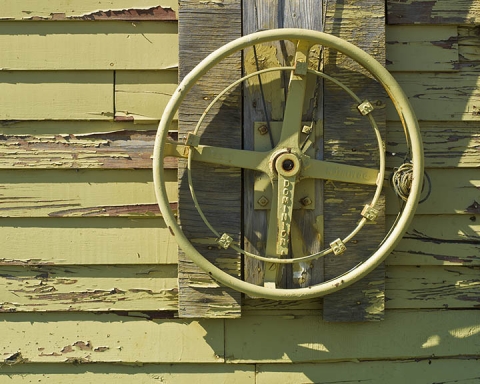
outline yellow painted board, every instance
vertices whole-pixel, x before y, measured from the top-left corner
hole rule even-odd
[[[406,26],[408,25],[396,26],[390,25],[386,27],[386,66],[389,71],[406,71],[404,72],[417,71],[431,72],[440,71],[445,72],[454,71],[458,69],[457,65],[459,60],[458,47],[458,38],[457,27],[452,25],[438,26],[425,25],[417,26]]]
[[[480,173],[478,169],[470,168],[459,168],[455,169],[426,169],[431,181],[431,192],[427,200],[418,206],[417,214],[476,214],[480,213]],[[386,188],[386,210],[388,214],[396,214],[399,210],[399,200],[396,196],[391,188]],[[427,183],[422,197],[427,195],[428,188]]]
[[[480,163],[480,153],[477,148],[480,146],[480,133],[478,129],[478,122],[472,121],[460,121],[440,122],[422,121],[420,124],[424,149],[425,166],[429,168],[446,168],[469,167],[477,167]],[[399,122],[389,122],[387,126],[387,138],[386,142],[387,156],[387,166],[391,168],[397,167],[402,163],[407,151],[405,141],[405,136],[403,128]]]
[[[480,365],[477,359],[466,360],[461,358],[455,358],[438,360],[434,359],[387,361],[375,361],[371,362],[363,361],[314,364],[273,365],[269,364],[261,364],[257,366],[256,384],[300,383],[307,384],[348,383],[389,384],[397,384],[414,383],[418,384],[445,383],[477,384],[480,379]]]
[[[168,71],[120,71],[116,72],[115,83],[115,117],[119,118],[131,118],[137,121],[159,120],[163,113],[165,107],[176,88],[178,83],[178,72],[174,70]]]
[[[108,264],[120,265],[131,264],[177,264],[178,246],[162,218],[140,219],[122,217],[102,218],[0,218],[0,232],[5,245],[0,257],[0,265],[41,265],[45,264],[66,265],[85,265]]]
[[[255,366],[238,364],[233,365],[221,364],[164,364],[132,365],[92,364],[88,365],[74,364],[45,364],[23,364],[10,366],[4,365],[0,370],[0,380],[6,380],[12,384],[23,384],[35,382],[47,382],[51,384],[82,384],[98,382],[107,383],[131,382],[145,384],[171,383],[180,384],[204,383],[213,384],[255,384]]]
[[[158,126],[157,122],[142,124],[136,124],[132,121],[84,121],[80,120],[54,121],[40,121],[31,120],[27,121],[0,121],[0,133],[4,135],[70,135],[68,134],[81,135],[99,133],[108,133],[118,131],[133,131],[137,130],[142,131],[147,131],[156,130]],[[173,131],[178,130],[177,121],[173,121]]]
[[[470,70],[467,68],[455,73],[405,73],[397,72],[393,74],[396,79],[407,95],[419,120],[440,121],[458,121],[463,120],[480,121],[480,79],[479,72],[475,70]],[[396,121],[400,120],[395,111],[392,103],[387,103],[387,119]]]
[[[21,23],[15,22],[0,22],[0,49],[2,53],[0,60],[0,67],[4,70],[110,70],[133,69],[157,69],[176,68],[178,64],[178,43],[177,24],[170,22],[130,22],[114,21],[110,22],[94,21],[78,22],[72,21],[59,23],[55,21],[45,22],[34,21]]]
[[[274,316],[263,316],[247,315],[235,320],[227,319],[225,325],[225,349],[227,361],[233,363],[302,363],[323,362],[345,360],[389,360],[411,358],[448,357],[460,355],[465,356],[478,356],[480,345],[480,321],[477,310],[452,311],[440,310],[397,310],[385,312],[385,321],[358,323],[324,322],[320,316]]]
[[[105,314],[73,313],[12,313],[0,314],[0,332],[3,336],[0,342],[0,354],[3,360],[16,361],[20,352],[21,358],[33,363],[61,363],[104,362],[130,364],[153,363],[224,363],[224,322],[220,320],[193,320],[161,319],[162,312],[140,312],[136,311]]]
[[[391,266],[386,269],[386,308],[443,308],[478,308],[480,301],[480,267],[433,266],[424,267],[410,266]]]
[[[9,170],[1,170],[0,175],[2,183],[0,190],[0,217],[71,217],[94,216],[134,216],[145,217],[154,216],[159,214],[155,196],[151,171],[147,170],[23,170],[19,171]],[[170,200],[175,203],[177,193],[176,170],[166,170],[168,181],[167,188]]]
[[[56,266],[35,266],[31,267],[2,265],[0,269],[0,312],[49,311],[109,311],[113,310],[142,311],[177,311],[177,265],[132,265]]]
[[[28,20],[34,18],[43,18],[48,19],[52,17],[52,14],[65,14],[65,17],[79,17],[93,13],[100,10],[107,11],[130,9],[146,9],[160,5],[166,8],[172,8],[176,13],[178,10],[178,1],[174,0],[147,0],[143,1],[121,0],[51,0],[47,1],[41,0],[22,0],[21,2],[15,1],[9,1],[2,5],[2,19]]]
[[[0,94],[0,120],[113,120],[113,71],[0,71],[0,86],[2,90]]]
[[[386,265],[429,265],[480,266],[480,217],[476,215],[415,215],[411,224],[403,238],[386,260]],[[390,226],[394,222],[395,216],[389,216],[387,220]]]

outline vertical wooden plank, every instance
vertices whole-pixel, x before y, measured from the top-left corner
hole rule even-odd
[[[324,128],[325,142],[325,159],[334,162],[342,162],[374,168],[378,168],[378,151],[375,136],[369,122],[358,113],[356,103],[344,92],[330,82],[325,82],[324,104],[325,122]],[[339,0],[329,2],[326,31],[342,38],[364,49],[382,63],[385,63],[385,16],[384,1],[374,0]],[[324,319],[328,321],[369,321],[382,319],[384,311],[384,267],[380,266],[366,277],[353,285],[333,294],[326,296],[324,300]],[[343,238],[352,231],[361,217],[360,213],[364,205],[373,198],[374,187],[357,186],[352,184],[325,182],[325,240],[327,244],[338,238]],[[350,60],[343,55],[328,50],[326,59],[325,72],[341,81],[353,90],[362,100],[367,99],[375,106],[374,117],[381,131],[385,131],[385,100],[383,89]],[[384,213],[383,200],[375,206],[381,213],[374,225],[366,225],[347,245],[347,251],[339,256],[329,256],[325,258],[325,278],[330,279],[349,270],[372,254],[385,234]]]
[[[281,28],[302,28],[316,30],[322,30],[322,0],[297,1],[293,0],[278,1],[264,0],[245,0],[243,32],[247,34],[266,29]],[[282,121],[288,84],[288,72],[285,76],[278,74],[270,76],[262,76],[265,97],[263,97],[258,79],[254,78],[249,82],[244,94],[244,144],[246,149],[257,149],[258,133],[254,123],[269,121],[272,131]],[[315,209],[294,208],[292,227],[292,257],[301,257],[318,251],[322,248],[321,221],[323,208],[322,204],[321,183],[316,181],[315,196],[307,196],[315,203]],[[245,247],[250,252],[265,255],[267,224],[268,209],[259,209],[254,191],[254,185],[257,175],[253,172],[245,172],[244,177]],[[312,156],[322,157],[323,148],[322,125],[322,105],[321,83],[312,76],[309,82],[309,91],[305,102],[303,118],[309,125],[312,121],[315,128],[315,142]],[[315,284],[323,280],[323,261],[317,260],[312,262],[300,263],[283,268],[281,283],[283,287],[296,288]],[[285,65],[294,51],[293,44],[273,43],[256,47],[257,60],[262,60],[262,68]],[[246,257],[245,264],[245,279],[249,282],[262,285],[264,281],[264,263]],[[247,74],[257,70],[255,56],[253,49],[244,53],[244,69]]]
[[[226,43],[241,36],[241,0],[233,0],[200,2],[196,0],[181,0],[179,16],[180,64],[179,70],[181,79],[205,56]],[[236,242],[240,242],[241,222],[241,171],[237,169],[229,169],[198,164],[193,164],[193,184],[201,207],[212,226],[221,233],[227,232]],[[240,293],[220,286],[201,270],[180,250],[179,255],[179,317],[240,317]],[[236,276],[240,276],[240,256],[231,250],[220,250],[215,241],[215,236],[205,225],[198,214],[191,197],[184,162],[179,167],[179,216],[183,231],[197,248],[201,254],[220,267]],[[186,98],[179,112],[179,128],[180,136],[193,131],[199,118],[214,96],[241,76],[240,57],[237,56],[222,63],[210,71],[194,88]],[[235,148],[241,148],[241,93],[237,88],[219,105],[215,106],[200,129],[201,143],[211,145]]]

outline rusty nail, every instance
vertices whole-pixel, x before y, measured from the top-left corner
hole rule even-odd
[[[308,196],[303,198],[302,197],[301,201],[300,201],[303,206],[307,206],[312,204],[312,201]]]
[[[268,129],[267,125],[264,124],[258,127],[258,132],[259,130],[260,135],[264,135],[268,133]]]
[[[258,204],[263,207],[265,207],[269,202],[269,200],[264,196],[260,196],[262,197],[258,200]]]

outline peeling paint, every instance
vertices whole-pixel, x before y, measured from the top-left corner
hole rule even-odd
[[[64,13],[52,13],[48,16],[32,16],[24,17],[23,20],[30,20],[34,21],[45,20],[53,20],[57,21],[68,20],[113,20],[136,21],[177,21],[177,17],[174,10],[166,7],[156,6],[157,7],[141,8],[120,9],[100,10],[80,15],[70,15],[68,16]]]

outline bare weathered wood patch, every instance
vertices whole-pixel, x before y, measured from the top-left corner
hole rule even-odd
[[[86,168],[119,169],[151,169],[153,146],[157,130],[141,131],[119,130],[105,133],[101,132],[42,135],[15,134],[13,128],[9,134],[0,135],[0,169],[25,168],[31,169],[64,168],[73,168],[77,169]],[[165,158],[165,169],[177,169],[177,163],[175,158]],[[123,128],[122,123],[117,123],[116,128]],[[171,137],[176,139],[176,133],[172,133]],[[131,127],[127,122],[126,126]]]

